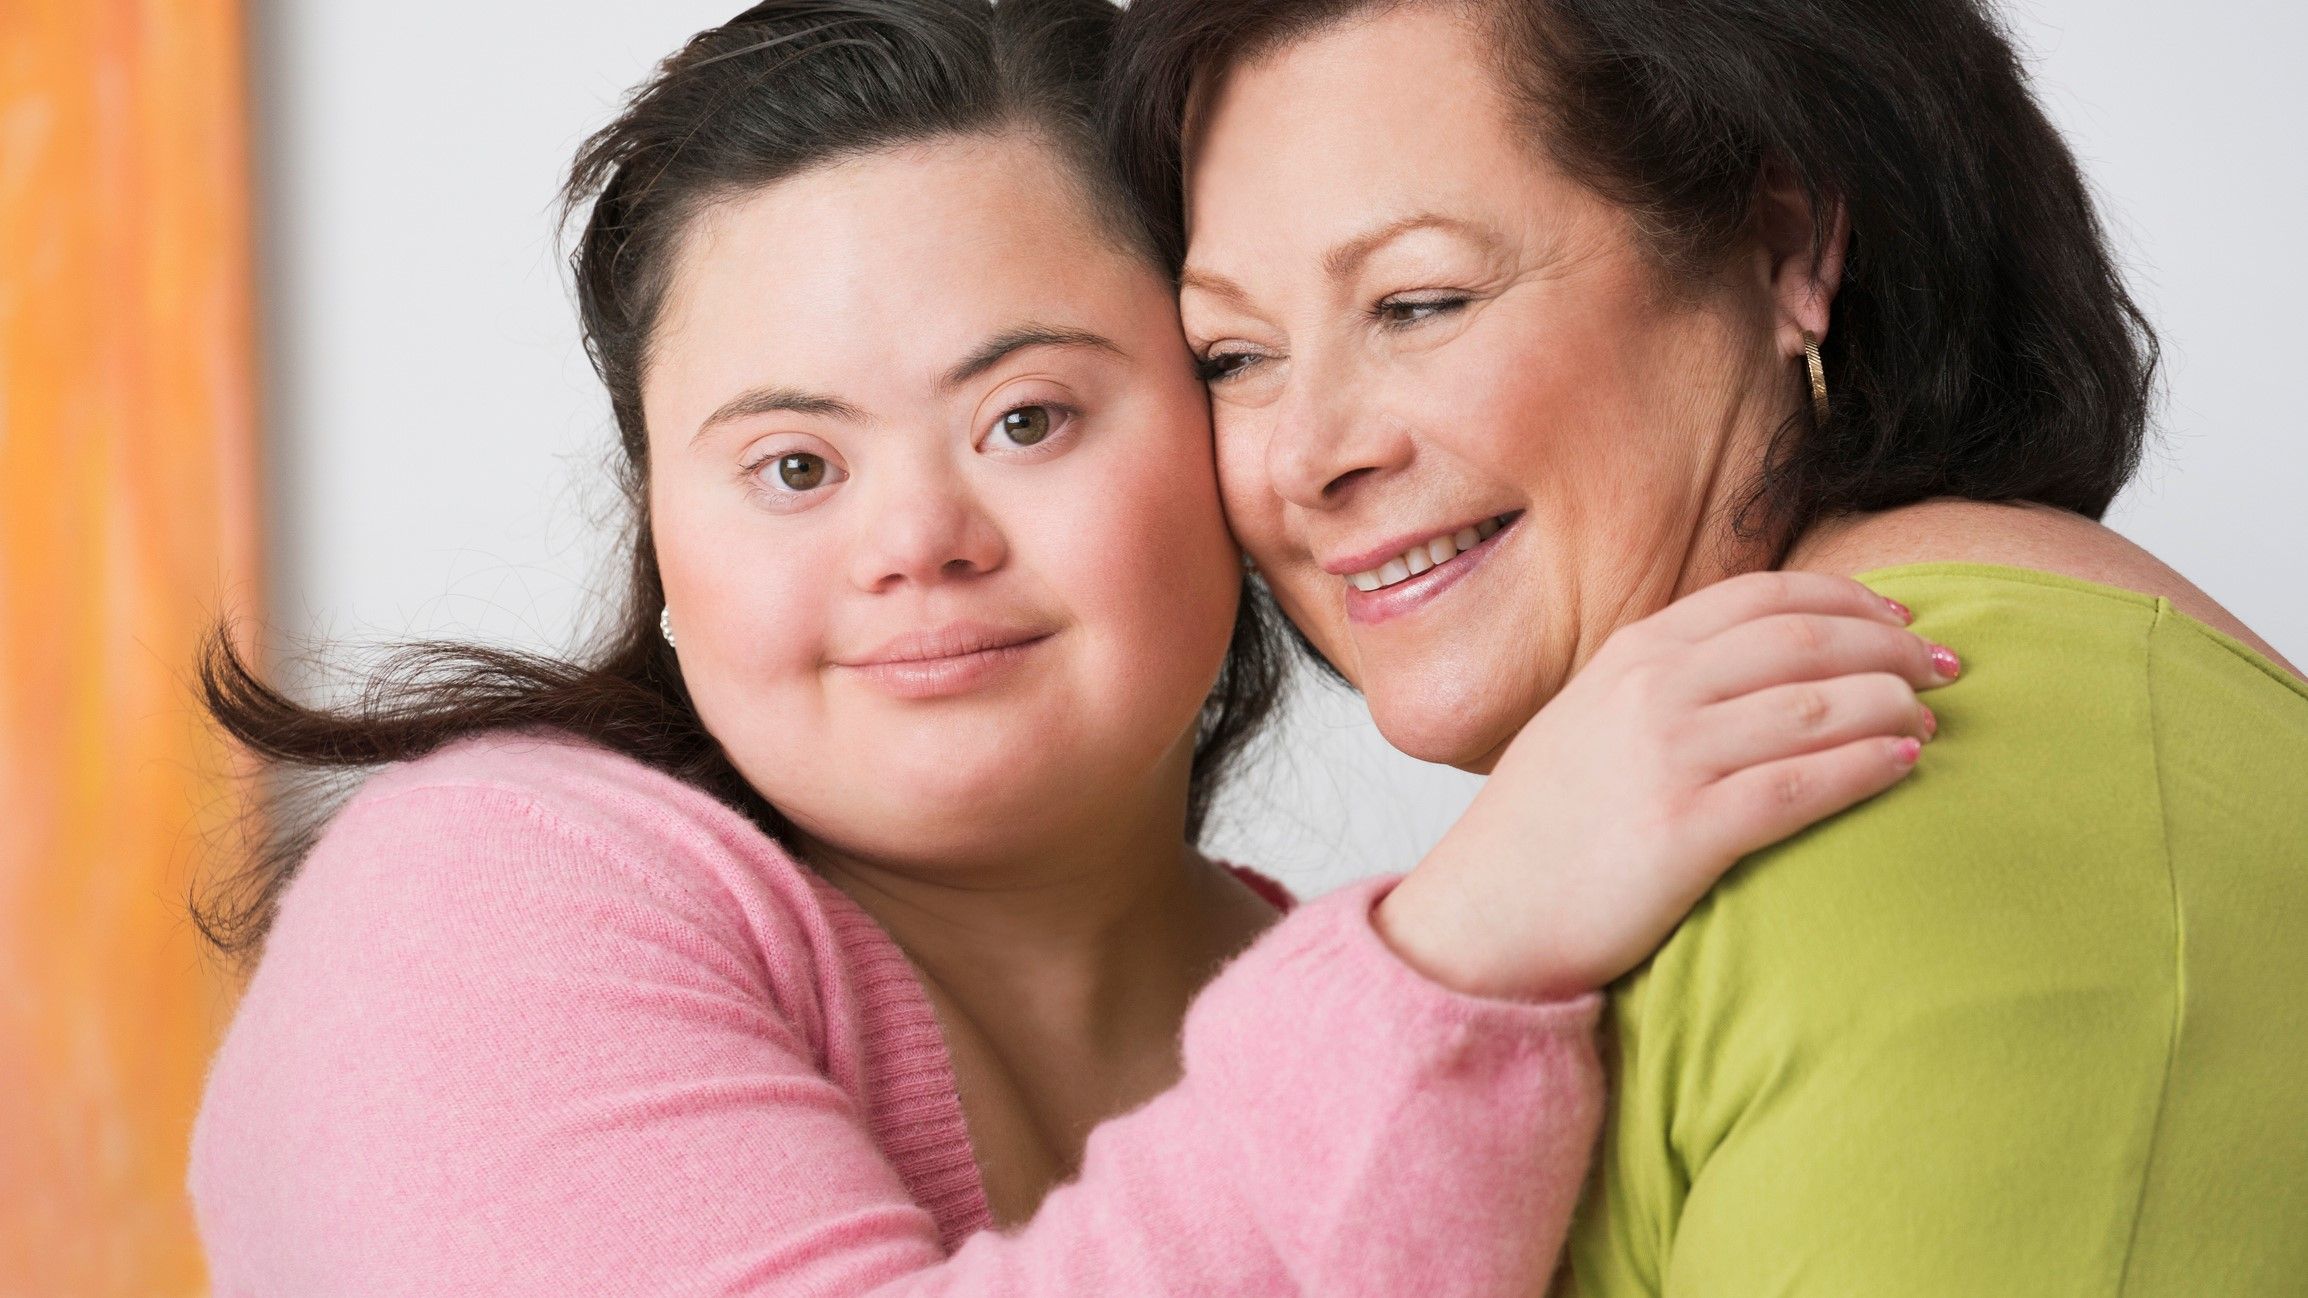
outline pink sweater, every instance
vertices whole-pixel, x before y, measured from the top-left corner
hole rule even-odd
[[[1602,1080],[1592,1041],[1597,999],[1534,1005],[1463,997],[1424,980],[1395,958],[1368,922],[1386,880],[1357,885],[1295,910],[1210,983],[1187,1015],[1180,1084],[1092,1134],[1082,1172],[1018,1229],[993,1232],[939,1025],[911,966],[877,923],[730,810],[671,778],[604,750],[539,734],[466,741],[374,777],[335,821],[286,894],[265,955],[214,1066],[193,1139],[191,1189],[218,1296],[421,1295],[1091,1296],[1537,1294],[1549,1278],[1599,1121]]]

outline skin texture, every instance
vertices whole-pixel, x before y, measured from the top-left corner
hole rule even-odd
[[[1219,515],[1204,407],[1161,277],[1102,235],[1052,154],[1032,138],[956,139],[868,156],[732,198],[691,228],[644,383],[654,535],[684,674],[705,723],[749,780],[802,829],[804,855],[886,925],[920,966],[944,1020],[997,1220],[1019,1220],[1075,1162],[1090,1125],[1175,1081],[1174,1034],[1188,1000],[1215,966],[1272,918],[1270,908],[1183,843],[1193,721],[1221,663],[1235,614],[1240,560]],[[1046,637],[962,689],[924,699],[859,666],[897,638],[966,621]],[[1082,332],[1105,342],[1023,346],[956,383],[956,365],[1023,327]],[[713,419],[736,398],[764,391],[822,401]],[[1002,426],[1019,409],[1039,431],[1031,446]]]
[[[1412,4],[1332,26],[1247,64],[1203,89],[1187,146],[1189,249],[1180,298],[1189,341],[1211,378],[1221,481],[1231,522],[1293,620],[1367,698],[1382,732],[1411,755],[1488,772],[1515,733],[1620,631],[1689,592],[1769,563],[1768,548],[1736,534],[1731,515],[1774,432],[1803,408],[1802,332],[1827,336],[1846,236],[1841,228],[1815,258],[1801,195],[1768,171],[1752,227],[1706,282],[1668,284],[1640,244],[1630,214],[1567,177],[1513,115],[1504,88],[1467,70],[1491,66],[1492,40],[1474,11]],[[1965,502],[1933,502],[1917,509],[1833,521],[1797,541],[1789,566],[1846,575],[1893,562],[1946,558],[2036,566],[2170,595],[2184,610],[2266,647],[2195,589],[2108,530],[2071,515]],[[1409,613],[1375,621],[1357,615],[1340,567],[1348,558],[1499,515],[1519,515],[1479,565]]]

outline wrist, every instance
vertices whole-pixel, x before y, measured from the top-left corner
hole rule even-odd
[[[1373,908],[1370,922],[1383,943],[1407,966],[1430,981],[1459,994],[1495,999],[1526,1001],[1568,1000],[1596,989],[1601,983],[1562,957],[1562,948],[1540,923],[1519,924],[1448,874],[1433,867],[1433,856],[1405,878]]]

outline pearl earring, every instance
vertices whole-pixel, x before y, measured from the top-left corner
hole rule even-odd
[[[661,609],[659,624],[660,633],[666,644],[670,647],[676,646],[676,640],[671,620],[669,606]]]

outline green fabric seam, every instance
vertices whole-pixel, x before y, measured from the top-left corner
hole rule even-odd
[[[2167,621],[2194,622],[2173,608],[2168,599],[2157,598],[2143,647],[2142,678],[2146,702],[2151,769],[2156,791],[2156,812],[2171,913],[2173,1003],[2164,1064],[2146,1150],[2142,1158],[2131,1221],[2118,1274],[2116,1298],[2130,1291],[2147,1199],[2163,1137],[2177,1057],[2184,1026],[2186,1001],[2184,905],[2173,862],[2163,746],[2158,722],[2161,704],[2156,686],[2158,648],[2155,640]]]

